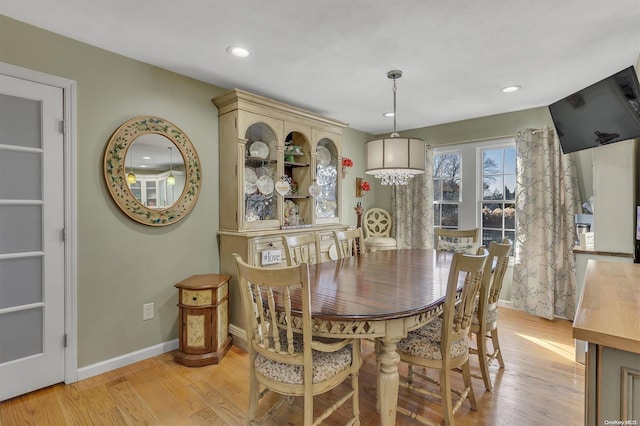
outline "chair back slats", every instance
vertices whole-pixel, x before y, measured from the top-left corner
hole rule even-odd
[[[308,287],[308,266],[305,262],[292,267],[280,268],[256,268],[246,264],[238,255],[234,255],[238,265],[241,292],[245,313],[254,312],[245,316],[245,320],[248,340],[257,352],[273,357],[277,353],[277,359],[283,362],[303,364],[303,352],[307,352],[310,360],[311,354],[310,344],[302,353],[296,351],[294,347],[294,337],[292,303],[292,297],[301,297],[303,308],[310,306],[310,295]],[[302,315],[303,328],[311,329],[310,315],[308,310],[297,316]],[[282,314],[286,319],[282,320]]]
[[[506,237],[501,244],[495,243],[494,244],[493,258],[496,259],[493,271],[490,289],[488,296],[488,304],[494,304],[498,302],[504,279],[509,262],[509,256],[511,255],[512,247],[511,241]],[[491,245],[490,243],[489,254],[492,257]]]
[[[283,235],[282,239],[285,250],[285,254],[287,258],[287,263],[289,267],[303,263],[313,264],[321,262],[321,253],[319,236],[314,232],[309,232],[309,233],[294,235]]]
[[[343,258],[358,255],[365,252],[364,237],[363,239],[362,227],[347,231],[334,231],[334,240],[338,253],[338,258],[342,259]]]
[[[478,294],[488,253],[485,249],[483,254],[471,255],[460,253],[454,253],[451,265],[447,287],[447,292],[444,306],[442,330],[442,348],[450,348],[450,343],[461,339],[468,335],[475,308],[475,299]],[[458,284],[462,278],[464,282],[463,288],[457,304],[455,303]],[[441,355],[445,361],[451,357],[450,349]]]
[[[506,237],[502,243],[492,242],[488,246],[489,256],[486,264],[480,292],[480,299],[478,305],[478,320],[483,321],[489,311],[497,309],[497,305],[508,265],[512,246],[511,241]]]

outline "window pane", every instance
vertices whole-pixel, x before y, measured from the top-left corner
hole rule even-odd
[[[509,174],[516,174],[516,151],[515,147],[504,148],[504,173]]]
[[[503,173],[503,161],[502,157],[503,149],[496,149],[494,150],[483,150],[483,174],[490,174]]]
[[[510,240],[512,244],[515,242],[515,231],[505,231],[504,236]],[[514,249],[512,247],[512,254],[513,256],[513,251]]]
[[[483,230],[482,233],[482,245],[486,247],[488,246],[491,241],[500,242],[502,242],[503,239],[501,230]]]
[[[483,199],[488,200],[503,200],[503,175],[490,175],[488,176],[484,176],[483,181]]]
[[[460,197],[460,189],[459,185],[455,180],[451,179],[447,179],[442,182],[443,188],[442,187],[443,195],[443,200],[450,201],[459,201]]]
[[[495,228],[502,229],[502,212],[501,205],[496,204],[483,203],[482,208],[482,228]]]
[[[516,212],[514,204],[505,204],[504,213],[504,225],[505,229],[515,229],[515,212]]]
[[[442,212],[441,226],[446,227],[458,227],[458,205],[454,204],[441,204]]]
[[[515,200],[515,194],[516,176],[514,175],[505,175],[504,177],[505,193],[505,199],[508,200]]]
[[[441,207],[439,204],[435,204],[437,205],[434,205],[434,226],[437,227],[441,226]]]

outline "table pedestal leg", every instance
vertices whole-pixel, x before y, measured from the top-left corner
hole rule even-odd
[[[380,418],[380,424],[383,426],[395,426],[398,395],[399,379],[398,366],[400,358],[396,351],[396,342],[383,337],[380,341],[380,349],[377,358],[377,363],[379,367],[377,374],[377,381],[378,403]]]

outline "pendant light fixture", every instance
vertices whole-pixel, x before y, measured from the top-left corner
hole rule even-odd
[[[168,148],[170,151],[170,173],[168,177],[167,178],[167,185],[171,186],[175,185],[176,181],[174,176],[172,172],[172,153],[173,147],[168,147]]]
[[[397,91],[396,80],[402,76],[402,70],[392,70],[387,73],[387,77],[393,80],[393,132],[390,137],[371,140],[366,143],[367,167],[365,173],[381,179],[381,185],[407,185],[414,176],[425,172],[425,142],[417,138],[403,138],[397,133],[396,124],[396,89]]]
[[[126,180],[128,184],[135,184],[137,181],[136,175],[134,173],[132,167],[133,169],[133,145],[131,145],[131,155],[130,170],[128,174],[126,176]]]

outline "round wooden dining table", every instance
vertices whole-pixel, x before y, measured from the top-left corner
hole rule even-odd
[[[381,425],[395,425],[399,381],[398,368],[399,356],[396,352],[396,343],[409,332],[431,321],[442,312],[453,254],[427,249],[398,249],[400,250],[379,251],[313,265],[309,265],[311,296],[311,312],[314,323],[314,334],[323,337],[376,338],[380,341],[380,350],[377,356],[378,372],[378,397]],[[292,300],[292,309],[300,311],[300,301],[294,296]]]

